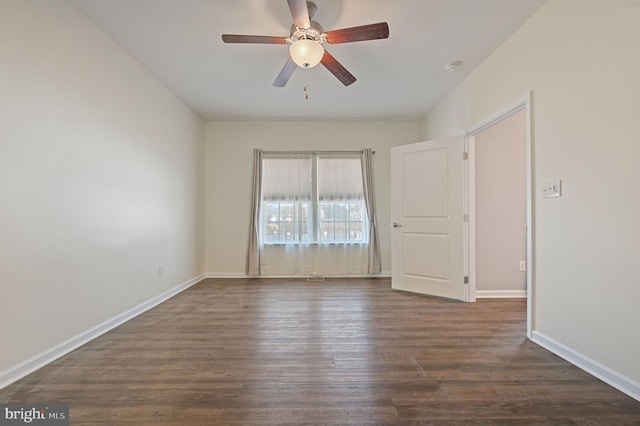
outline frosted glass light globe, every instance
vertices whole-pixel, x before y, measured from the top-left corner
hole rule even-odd
[[[292,59],[299,67],[306,68],[313,68],[320,62],[324,54],[324,49],[320,43],[316,41],[308,39],[300,39],[290,45],[290,54]]]

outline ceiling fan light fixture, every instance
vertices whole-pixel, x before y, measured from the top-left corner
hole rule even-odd
[[[301,39],[292,43],[289,48],[291,57],[296,64],[297,65],[302,68],[312,68],[319,64],[324,54],[324,47],[317,41],[309,39]]]

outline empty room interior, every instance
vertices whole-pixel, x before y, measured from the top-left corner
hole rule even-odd
[[[13,425],[60,406],[59,424],[355,424],[640,424],[640,288],[634,266],[640,262],[640,145],[636,127],[640,113],[640,0],[237,0],[0,0],[0,420]]]

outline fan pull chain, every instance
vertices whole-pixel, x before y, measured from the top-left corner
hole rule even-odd
[[[305,99],[307,100],[309,99],[309,95],[307,89],[307,85],[304,85]]]

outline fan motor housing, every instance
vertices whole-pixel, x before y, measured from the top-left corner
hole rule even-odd
[[[302,39],[309,39],[324,43],[327,41],[322,37],[325,32],[322,26],[318,23],[314,21],[310,21],[311,23],[311,27],[307,29],[302,28],[298,28],[296,25],[292,25],[290,31],[290,37],[293,42]]]

